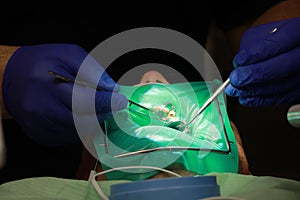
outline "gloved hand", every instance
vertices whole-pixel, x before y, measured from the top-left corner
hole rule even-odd
[[[93,128],[89,123],[89,119],[93,112],[84,108],[85,97],[95,94],[95,109],[100,123],[111,115],[111,105],[115,105],[117,110],[123,109],[127,106],[128,100],[124,95],[118,94],[112,98],[112,91],[118,92],[118,86],[95,60],[90,56],[87,57],[88,53],[77,45],[65,44],[43,44],[45,45],[27,46],[21,47],[12,55],[7,64],[5,71],[3,82],[3,98],[5,106],[8,111],[23,128],[28,135],[38,143],[53,146],[73,144],[80,141],[74,124],[72,112],[72,90],[74,85],[71,83],[60,81],[49,75],[48,71],[50,70],[70,78],[75,79],[77,73],[83,61],[89,59],[88,63],[91,70],[82,73],[80,79],[88,82],[92,80],[98,80],[94,78],[102,74],[101,80],[97,83],[90,83],[99,86],[110,91],[96,91],[90,88],[84,87],[80,88],[82,94],[77,101],[82,102],[82,107],[74,110],[75,114],[81,116],[86,125],[87,133],[91,132]]]
[[[291,105],[300,103],[300,17],[277,21],[254,27],[245,32],[241,40],[240,49],[232,61],[235,68],[230,75],[230,83],[225,90],[228,95],[238,97],[240,104],[247,106],[264,106]]]

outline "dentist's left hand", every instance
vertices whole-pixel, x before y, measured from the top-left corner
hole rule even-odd
[[[95,60],[83,49],[77,45],[67,44],[40,44],[42,45],[20,47],[11,57],[8,62],[4,74],[2,88],[4,105],[8,111],[22,127],[27,134],[35,141],[40,144],[53,146],[73,144],[80,141],[73,119],[73,113],[77,116],[82,116],[83,124],[85,124],[87,133],[93,132],[93,125],[88,123],[90,118],[93,114],[101,122],[111,116],[112,108],[112,104],[117,111],[123,109],[127,106],[128,100],[124,95],[118,94],[118,86]],[[81,95],[77,95],[77,108],[72,107],[72,95],[74,84],[60,81],[49,75],[48,71],[52,71],[73,79],[75,79],[82,62],[87,60],[89,64],[89,70],[80,74],[80,79],[103,88],[109,91],[96,91],[90,88],[80,87],[76,85],[77,91]],[[93,110],[86,110],[85,103],[87,97],[95,97],[95,105]],[[95,80],[100,81],[95,84]]]

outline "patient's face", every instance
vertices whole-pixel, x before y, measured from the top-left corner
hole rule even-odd
[[[152,83],[156,83],[169,84],[169,83],[165,77],[160,73],[156,71],[149,71],[145,73],[142,77],[138,85],[140,85]]]

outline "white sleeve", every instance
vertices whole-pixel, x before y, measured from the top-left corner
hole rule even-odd
[[[4,167],[5,163],[6,155],[6,150],[4,137],[2,124],[1,111],[0,114],[0,169]]]

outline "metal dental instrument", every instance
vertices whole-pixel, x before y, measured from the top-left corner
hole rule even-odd
[[[192,117],[190,121],[186,123],[180,123],[182,124],[177,125],[176,129],[183,130],[189,125],[204,111],[215,99],[225,88],[230,82],[230,79],[228,78],[212,95],[210,98],[205,101],[205,102],[196,114]]]
[[[52,71],[48,71],[48,73],[56,78],[57,78],[63,81],[71,83],[75,83],[80,85],[82,86],[91,88],[102,91],[107,91],[107,90],[98,86],[95,87],[95,86],[84,81],[77,81],[75,82],[75,80],[68,78],[57,73]],[[147,110],[153,112],[152,110],[148,108],[137,103],[130,100],[128,100],[129,102],[129,104],[133,104],[139,107]]]
[[[213,94],[202,106],[195,116],[185,125],[188,125],[194,121],[196,117],[200,115],[215,99],[225,88],[230,82],[230,79],[228,78]]]

